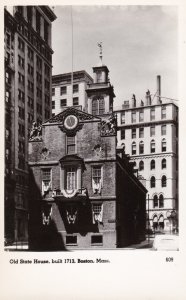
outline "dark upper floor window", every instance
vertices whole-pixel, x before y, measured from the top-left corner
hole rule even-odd
[[[66,136],[66,146],[67,154],[74,154],[76,151],[76,140],[75,136]]]
[[[161,185],[162,187],[166,187],[167,185],[167,179],[165,175],[163,175],[161,181]]]
[[[79,90],[79,86],[80,85],[76,84],[74,85],[73,86],[73,93],[77,93]]]
[[[156,184],[156,180],[154,176],[152,176],[150,180],[150,187],[153,188],[154,188]]]
[[[52,96],[55,96],[55,88],[52,88]]]
[[[155,153],[155,141],[153,139],[150,144],[150,151],[151,153]]]
[[[166,125],[162,125],[161,128],[161,135],[166,135]]]
[[[159,208],[163,208],[164,206],[164,198],[162,194],[159,196]]]
[[[166,169],[166,159],[162,159],[161,165],[163,170],[165,167]]]
[[[52,101],[52,109],[55,109],[55,101]]]
[[[165,152],[166,150],[166,140],[164,138],[162,141],[162,152]]]
[[[150,113],[150,119],[151,121],[155,120],[155,108],[151,108]]]
[[[151,126],[150,129],[150,134],[151,138],[153,136],[155,136],[155,126]]]
[[[132,139],[135,138],[136,138],[136,129],[134,127],[132,130]]]
[[[121,115],[121,124],[125,124],[125,112],[122,112]]]
[[[144,163],[145,162],[141,161],[139,163],[139,171],[145,170],[144,169]]]
[[[49,29],[49,25],[47,21],[45,19],[44,22],[44,40],[48,43]]]
[[[166,106],[162,106],[161,111],[161,117],[162,119],[166,119]]]
[[[143,138],[144,136],[144,129],[145,128],[141,127],[139,129],[139,138]]]
[[[63,95],[67,93],[67,87],[66,86],[62,86],[61,88],[60,86],[60,95]]]
[[[73,104],[74,106],[79,105],[79,98],[78,97],[74,97],[73,100]]]
[[[41,20],[41,15],[40,14],[36,9],[36,30],[40,35],[41,26],[41,22],[40,24]]]
[[[151,170],[155,169],[155,160],[151,160],[150,164],[150,168]]]
[[[157,195],[154,195],[153,200],[153,206],[154,208],[158,207],[158,199]]]
[[[32,16],[33,18],[32,10],[32,6],[27,6],[27,20],[29,24],[32,24]]]
[[[136,112],[134,112],[132,111],[131,117],[131,121],[132,123],[136,123]]]
[[[144,113],[143,109],[140,109],[139,114],[139,122],[143,122],[144,120]]]
[[[121,128],[121,140],[124,139],[125,139],[125,129],[123,128]]]
[[[132,144],[132,155],[135,155],[136,153],[136,143],[134,141]]]
[[[103,97],[94,97],[92,101],[92,115],[100,115],[104,114],[105,110],[105,102]]]
[[[144,143],[141,141],[139,144],[139,154],[143,154],[144,152]]]
[[[60,105],[61,103],[61,107],[63,107],[67,105],[67,99],[61,99],[60,103],[61,101]]]

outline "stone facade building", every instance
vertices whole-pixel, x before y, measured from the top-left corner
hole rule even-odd
[[[174,102],[161,96],[160,89],[161,91],[160,76],[157,76],[157,92],[156,97],[151,98],[150,92],[147,90],[145,101],[137,102],[134,94],[131,103],[125,101],[121,110],[117,111],[118,127],[117,140],[118,138],[118,145],[123,147],[126,154],[130,154],[130,161],[133,162],[138,170],[138,177],[146,178],[146,187],[148,191],[146,204],[147,216],[149,210],[149,220],[150,224],[148,226],[155,231],[164,231],[171,232],[178,227],[178,108]]]
[[[127,246],[132,243],[139,242],[145,238],[145,206],[146,190],[144,186],[134,175],[133,164],[129,163],[127,156],[117,148],[117,121],[113,113],[113,103],[114,93],[113,88],[108,79],[108,68],[102,64],[94,68],[94,82],[87,87],[87,111],[83,112],[72,107],[68,107],[63,111],[42,124],[42,131],[35,126],[30,137],[29,144],[30,188],[30,206],[29,233],[31,250],[53,250],[76,249],[114,248]]]
[[[59,113],[64,109],[67,107],[73,106],[78,109],[82,110],[87,111],[87,106],[88,104],[87,99],[87,95],[86,90],[88,86],[88,84],[93,83],[93,80],[89,74],[85,71],[75,71],[77,72],[73,72],[73,74],[69,73],[60,74],[52,76],[52,114],[53,116]],[[72,84],[71,86],[72,79],[72,75],[73,77],[73,91],[72,89]]]
[[[5,6],[4,40],[5,42],[5,111],[6,115],[5,120],[5,237],[7,242],[19,242],[28,240],[28,153],[28,136],[33,120],[40,124],[51,117],[51,93],[52,89],[51,84],[52,55],[51,42],[51,29],[52,23],[56,18],[54,12],[47,6]]]

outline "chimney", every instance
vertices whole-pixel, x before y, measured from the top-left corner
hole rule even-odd
[[[157,104],[161,104],[162,103],[161,98],[161,77],[159,74],[157,77]]]
[[[134,94],[132,96],[132,107],[136,107],[136,98]]]
[[[146,95],[146,104],[147,106],[151,105],[151,97],[150,92],[151,91],[147,90]]]

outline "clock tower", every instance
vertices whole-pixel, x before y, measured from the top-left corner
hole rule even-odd
[[[100,49],[100,54],[99,56],[100,60],[98,65],[94,67],[93,66],[94,82],[91,84],[89,84],[87,90],[86,90],[88,98],[88,113],[98,116],[104,116],[109,115],[113,113],[113,101],[115,96],[113,87],[110,83],[109,76],[108,78],[109,71],[107,67],[107,66],[102,63],[102,45],[100,42],[98,45]]]

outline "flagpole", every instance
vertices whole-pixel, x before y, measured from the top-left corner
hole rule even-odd
[[[72,5],[71,8],[71,64],[72,62],[71,69],[71,81],[72,95],[71,93],[72,101],[72,106],[73,104],[73,18],[72,9]]]

